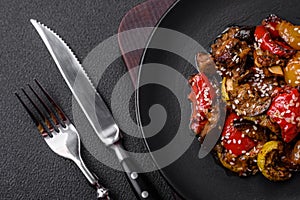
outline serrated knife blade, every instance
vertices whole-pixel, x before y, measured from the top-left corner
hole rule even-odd
[[[56,33],[44,25],[40,23],[35,20],[31,19],[31,22],[41,37],[54,60],[64,79],[71,90],[74,96],[97,135],[101,140],[101,141],[107,145],[110,145],[114,143],[119,140],[119,130],[110,112],[106,106],[104,102],[96,90],[91,81],[84,70],[79,62],[76,57],[68,46]]]
[[[57,66],[67,84],[72,92],[74,96],[94,130],[103,143],[113,149],[121,165],[127,176],[127,178],[133,189],[136,195],[140,199],[144,199],[151,200],[160,199],[157,191],[155,187],[141,171],[140,167],[128,156],[121,143],[119,129],[105,103],[95,88],[81,65],[74,54],[65,42],[53,31],[49,28],[33,19],[30,19],[31,22],[41,37]]]

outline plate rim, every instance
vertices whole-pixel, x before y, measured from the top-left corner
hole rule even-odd
[[[153,155],[146,139],[145,135],[141,121],[141,118],[139,104],[139,90],[140,80],[142,68],[144,64],[144,60],[149,46],[152,40],[152,39],[160,25],[165,18],[174,8],[174,7],[178,6],[179,2],[183,2],[180,0],[176,0],[168,9],[162,16],[155,26],[150,35],[147,41],[145,48],[143,49],[143,53],[139,63],[139,66],[137,75],[137,81],[135,99],[136,115],[137,123],[140,128],[143,138],[144,143],[152,159],[152,160],[159,172],[162,176],[163,178],[171,188],[173,192],[175,192],[181,199],[185,199],[185,195],[181,193],[179,189],[177,189],[175,185],[170,180],[165,173],[159,166],[156,160]]]

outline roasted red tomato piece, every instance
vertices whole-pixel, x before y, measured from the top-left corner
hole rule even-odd
[[[283,42],[277,41],[272,39],[270,34],[266,28],[265,26],[261,25],[256,27],[254,35],[255,35],[255,39],[259,46],[263,51],[268,51],[272,53],[281,57],[289,57],[294,54],[295,54],[295,50],[294,50],[289,46]]]
[[[300,95],[299,91],[295,88],[287,86],[286,87],[278,89],[276,95],[273,99],[270,107],[268,111],[267,110],[267,115],[269,115],[272,121],[277,123],[280,127],[281,129],[281,133],[283,140],[287,143],[291,141],[296,137],[300,130]]]
[[[199,135],[208,121],[208,115],[212,105],[212,99],[214,95],[213,89],[208,79],[202,72],[191,77],[189,81],[192,90],[189,96],[189,98],[191,101],[193,105],[193,112],[191,118],[191,123],[190,125],[195,134]]]
[[[240,118],[236,113],[232,112],[227,116],[222,133],[222,138],[223,146],[229,151],[234,154],[238,156],[247,152],[257,145],[256,144],[252,139],[247,136],[241,131],[237,129],[234,125],[234,121],[241,119]]]

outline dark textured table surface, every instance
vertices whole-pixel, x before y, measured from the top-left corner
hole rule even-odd
[[[50,1],[36,0],[23,1],[11,0],[0,0],[0,36],[1,40],[0,51],[0,90],[1,96],[0,113],[1,117],[0,134],[0,199],[95,199],[95,191],[89,185],[75,164],[54,154],[39,135],[33,123],[15,97],[14,92],[18,91],[28,83],[33,84],[33,78],[37,78],[63,109],[72,120],[72,96],[51,57],[38,35],[28,20],[32,18],[39,20],[55,30],[68,42],[81,61],[100,43],[117,32],[120,21],[127,11],[143,0],[126,0],[121,1],[113,0],[70,1],[54,0]],[[82,156],[89,168],[98,175],[104,185],[109,188],[114,199],[130,200],[135,198],[122,172],[110,168],[93,157],[85,147],[82,147]],[[121,57],[109,67],[98,84],[98,90],[109,104],[113,86],[118,78],[127,72]],[[158,172],[150,172],[149,177],[156,185],[161,194],[163,199],[171,199],[170,190]],[[134,138],[125,136],[125,146],[131,151],[147,151],[141,139],[136,142]]]

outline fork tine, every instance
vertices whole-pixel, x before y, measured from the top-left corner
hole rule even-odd
[[[25,95],[29,100],[34,107],[37,111],[41,117],[44,121],[45,124],[50,131],[50,132],[54,129],[51,123],[48,119],[42,112],[36,104],[29,96],[23,88],[22,89],[22,90]]]
[[[46,110],[50,116],[50,117],[53,121],[54,124],[57,125],[59,124],[59,122],[55,115],[54,114],[44,102],[41,98],[35,91],[31,86],[32,85],[27,84],[28,86],[37,98],[39,101],[43,106]]]
[[[62,119],[63,123],[67,121],[68,121],[68,120],[61,108],[60,108],[50,96],[41,85],[36,79],[34,79],[36,83],[45,95],[49,101],[54,107],[57,113],[61,119]],[[64,126],[65,128],[65,124],[61,124]]]
[[[19,93],[15,93],[15,94],[22,105],[30,116],[31,118],[34,122],[37,127],[39,132],[40,132],[43,137],[47,137],[48,135],[48,134],[45,128],[41,122],[40,124],[40,122],[30,110],[26,105],[25,103],[18,94]]]

